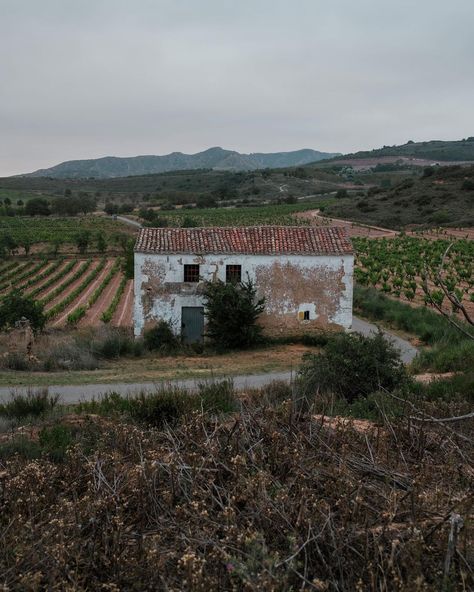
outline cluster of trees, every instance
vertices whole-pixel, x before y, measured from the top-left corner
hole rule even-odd
[[[105,213],[109,215],[123,214],[127,214],[133,212],[135,206],[131,203],[127,203],[119,204],[109,201],[107,201],[104,208]]]
[[[24,203],[23,200],[18,200],[15,207],[9,198],[4,199],[0,209],[0,215],[9,216],[49,216],[53,214],[60,216],[75,216],[79,214],[86,214],[96,211],[97,203],[96,197],[81,191],[78,195],[65,197],[58,197],[50,200],[41,197],[33,198]]]
[[[103,233],[100,232],[94,235],[88,230],[82,230],[75,235],[74,242],[80,254],[84,254],[91,247],[100,253],[104,253],[107,249],[107,240]],[[10,255],[11,256],[17,254],[19,249],[23,249],[25,254],[28,255],[32,246],[36,242],[25,235],[21,240],[16,240],[10,233],[5,233],[0,238],[0,258]],[[51,241],[53,254],[57,255],[61,246],[66,241],[62,238],[58,236]]]

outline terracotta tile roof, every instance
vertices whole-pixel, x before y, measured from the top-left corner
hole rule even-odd
[[[267,255],[290,254],[313,255],[325,255],[329,254],[340,255],[353,254],[353,248],[344,227],[278,226],[259,226],[255,227],[216,227],[194,228],[141,228],[134,250],[141,253],[181,254],[189,253],[196,254],[252,254]]]

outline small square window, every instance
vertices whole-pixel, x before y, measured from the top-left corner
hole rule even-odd
[[[184,267],[184,282],[195,282],[193,283],[199,282],[200,268],[201,267],[197,264],[185,264]]]
[[[305,312],[304,310],[304,314],[303,319],[306,320],[310,320],[310,311],[306,310]]]
[[[240,283],[241,281],[241,265],[227,265],[226,268],[226,282],[230,283]]]

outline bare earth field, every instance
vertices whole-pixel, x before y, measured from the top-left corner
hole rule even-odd
[[[46,298],[71,279],[81,266],[88,259],[84,258],[73,259],[74,265],[64,276],[60,277],[49,286],[49,282],[60,274],[71,262],[71,257],[63,261],[60,266],[54,269],[54,258],[37,270],[38,276],[51,268],[51,272],[36,283],[33,276],[26,278],[19,283],[23,284],[28,281],[32,282],[25,290],[25,294],[35,293],[35,298],[41,300]],[[99,288],[117,260],[111,256],[97,277],[58,315],[50,320],[48,325],[55,328],[64,327],[67,323],[68,315],[80,306],[88,307],[88,302],[95,290]],[[114,297],[123,276],[121,270],[117,271],[92,307],[87,309],[86,315],[78,322],[80,327],[94,326],[95,327],[103,325],[101,315],[109,306]],[[132,327],[133,311],[133,281],[130,280],[110,323],[113,326]],[[85,272],[72,283],[59,292],[53,299],[45,304],[46,313],[67,297],[83,283],[85,279],[100,263],[101,259],[97,257],[92,262]],[[38,261],[34,260],[25,265],[21,265],[11,271],[19,275],[38,265]],[[15,277],[12,277],[9,287],[4,290],[3,295],[16,286]],[[44,289],[37,292],[43,285]]]

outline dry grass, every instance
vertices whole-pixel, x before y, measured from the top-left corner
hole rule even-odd
[[[310,411],[303,415],[288,398],[288,387],[280,385],[242,397],[242,411],[221,416],[194,412],[179,423],[160,430],[123,421],[87,415],[76,421],[68,415],[57,434],[50,425],[42,438],[50,447],[55,437],[63,446],[67,433],[71,441],[59,463],[45,453],[30,461],[25,454],[2,455],[0,479],[1,517],[0,573],[6,590],[137,590],[202,591],[227,590],[411,591],[468,590],[474,585],[472,537],[472,424],[457,426],[454,431],[441,425],[411,421],[407,414],[394,422],[364,423],[364,430],[348,421],[326,420]],[[451,556],[448,551],[450,519],[456,513],[464,520]]]

